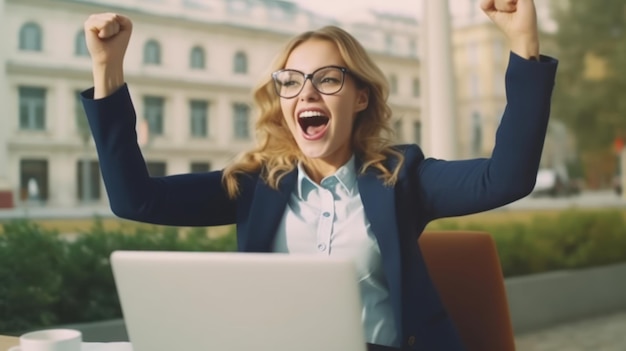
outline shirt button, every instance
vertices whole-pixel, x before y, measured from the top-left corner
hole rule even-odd
[[[318,250],[321,251],[325,251],[326,249],[326,245],[322,243],[321,243],[317,245]]]
[[[324,217],[328,218],[330,215],[330,213],[328,212],[324,212],[323,215]]]
[[[415,343],[415,336],[410,336],[407,341],[407,343],[409,346],[413,346]]]

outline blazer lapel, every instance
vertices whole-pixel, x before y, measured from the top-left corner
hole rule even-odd
[[[374,170],[369,170],[364,174],[359,176],[358,181],[359,190],[366,215],[379,246],[381,254],[383,267],[388,283],[392,302],[396,317],[396,323],[401,323],[401,299],[402,295],[401,274],[402,270],[401,268],[399,232],[396,217],[396,210],[395,191],[394,187],[385,186]]]
[[[279,223],[283,216],[287,202],[294,187],[297,179],[297,170],[294,170],[283,177],[277,190],[271,188],[263,181],[259,179],[256,186],[252,204],[250,209],[246,237],[242,251],[249,252],[270,252],[272,248],[272,244],[274,240]]]

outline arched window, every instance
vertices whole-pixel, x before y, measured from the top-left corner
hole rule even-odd
[[[204,69],[205,67],[205,53],[203,48],[198,46],[196,46],[192,48],[190,55],[190,68],[195,69]]]
[[[234,73],[241,74],[246,74],[248,69],[248,65],[247,58],[246,54],[242,52],[238,52],[235,54],[234,61]]]
[[[19,36],[19,49],[26,51],[42,51],[42,32],[41,28],[38,24],[33,22],[25,23],[20,29]]]
[[[161,65],[161,48],[159,43],[155,40],[150,40],[145,43],[144,49],[144,56],[143,58],[144,64]]]
[[[74,52],[76,56],[89,56],[89,52],[86,43],[85,34],[83,30],[79,30],[75,38],[75,48]]]

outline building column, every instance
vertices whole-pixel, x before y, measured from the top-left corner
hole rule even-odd
[[[422,72],[425,79],[425,120],[429,121],[424,131],[429,134],[424,140],[428,140],[428,156],[443,159],[453,159],[457,158],[456,115],[456,98],[455,77],[452,54],[451,24],[448,1],[436,0],[423,0],[423,39]]]
[[[8,128],[0,128],[0,209],[5,208],[14,208],[13,188],[10,183],[8,173],[11,168],[8,163],[8,149],[7,151],[9,132]],[[8,95],[8,85],[5,67],[8,54],[8,45],[0,45],[0,106],[8,106],[10,102]],[[7,28],[8,27],[5,10],[5,0],[0,0],[0,33],[8,33]],[[8,120],[11,116],[8,115],[6,107],[0,110],[0,125],[4,126],[11,125]]]

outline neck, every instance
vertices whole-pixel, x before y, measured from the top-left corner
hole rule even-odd
[[[315,159],[308,159],[302,164],[307,174],[315,183],[320,184],[323,179],[336,173],[339,168],[340,168],[348,162],[351,156],[350,154],[347,158],[330,162],[327,160],[317,158]]]

